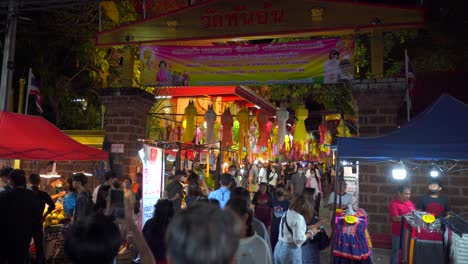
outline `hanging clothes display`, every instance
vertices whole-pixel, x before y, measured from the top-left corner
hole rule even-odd
[[[444,263],[444,259],[445,255],[443,243],[443,234],[441,228],[441,222],[439,218],[430,224],[424,222],[423,217],[429,213],[412,211],[411,214],[405,215],[403,218],[403,223],[405,227],[400,237],[403,242],[402,254],[402,260],[404,260],[408,263],[414,264],[437,263]]]
[[[367,215],[363,209],[359,208],[356,212],[351,208],[341,212],[337,212],[337,215],[335,219],[335,227],[333,251],[334,260],[333,264],[371,264],[372,262],[371,257],[370,259],[372,245],[367,230],[368,223],[367,219]]]

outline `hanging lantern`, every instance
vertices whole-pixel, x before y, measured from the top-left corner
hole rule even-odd
[[[226,108],[221,117],[221,122],[223,127],[222,132],[222,146],[225,147],[230,147],[233,145],[232,138],[232,134],[233,118],[230,112],[230,108]]]
[[[243,107],[242,107],[237,114],[237,120],[239,123],[239,149],[238,151],[240,160],[241,159],[245,158],[244,157],[243,153],[245,148],[245,152],[248,152],[246,145],[248,141],[249,127],[249,114],[247,110]]]
[[[273,126],[270,139],[271,139],[272,149],[272,155],[274,156],[278,155],[279,151],[279,146],[277,140],[278,142],[278,128],[277,126]]]
[[[204,116],[204,119],[206,123],[206,143],[210,144],[216,142],[215,134],[214,123],[216,119],[216,114],[213,109],[213,107],[214,106],[210,105]]]
[[[343,119],[341,119],[339,124],[337,128],[337,137],[352,137],[352,136],[347,125],[345,123]]]
[[[289,118],[289,113],[285,107],[281,106],[278,110],[276,116],[278,125],[277,140],[278,148],[282,148],[283,144],[285,143],[286,129],[286,122]]]
[[[235,143],[238,143],[239,139],[239,122],[238,120],[234,120],[233,123],[233,139]]]
[[[293,143],[298,145],[299,147],[300,145],[299,151],[304,152],[305,150],[305,146],[307,139],[307,132],[305,126],[305,119],[307,119],[308,115],[308,110],[303,106],[299,106],[296,110],[296,118],[298,119],[294,133],[294,136]]]
[[[214,131],[215,141],[218,141],[222,139],[222,137],[220,135],[220,126],[221,126],[219,122],[215,122],[214,125]]]
[[[265,111],[261,110],[260,109],[257,113],[257,120],[258,124],[259,134],[257,145],[258,148],[260,152],[261,152],[265,151],[268,143],[269,131],[267,131],[267,125],[269,117]]]
[[[189,143],[193,142],[195,134],[195,120],[197,113],[196,109],[192,100],[190,100],[188,105],[185,109],[184,114],[186,125],[184,128],[184,141],[185,143]]]

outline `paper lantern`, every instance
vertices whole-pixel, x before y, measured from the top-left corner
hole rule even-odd
[[[184,129],[184,135],[183,133],[184,141],[185,143],[189,143],[193,142],[195,134],[195,120],[197,113],[196,109],[192,100],[190,100],[188,106],[185,108],[184,115],[186,123],[186,127]]]
[[[239,123],[239,149],[238,151],[240,160],[241,159],[245,158],[244,157],[243,153],[245,148],[245,152],[248,153],[248,152],[246,145],[247,141],[248,143],[249,127],[249,114],[247,110],[243,107],[244,108],[241,108],[237,114],[237,119]]]
[[[352,137],[352,134],[350,132],[348,127],[345,123],[343,119],[341,119],[339,124],[337,128],[337,136],[340,137]]]
[[[257,138],[258,132],[258,124],[256,118],[257,117],[254,117],[251,122],[251,124],[249,128],[249,144],[250,144],[249,148],[250,148],[249,152],[250,154],[257,153],[256,146],[257,146],[257,142],[258,136]]]
[[[232,116],[229,108],[226,108],[221,117],[221,122],[223,127],[222,132],[223,133],[222,138],[222,146],[225,147],[229,147],[233,146],[232,137],[233,117]]]
[[[104,11],[104,13],[111,19],[114,24],[119,24],[119,18],[120,20],[119,13],[119,12],[115,2],[113,1],[103,1],[100,3]]]
[[[267,130],[267,125],[269,117],[265,111],[261,110],[260,109],[257,113],[257,120],[258,124],[259,134],[257,145],[258,148],[260,152],[261,152],[265,151],[268,143],[269,132],[271,132]]]
[[[297,122],[296,127],[294,133],[293,144],[297,144],[299,147],[299,151],[304,152],[305,150],[305,146],[307,139],[307,132],[305,126],[305,119],[307,119],[308,115],[308,110],[303,106],[299,106],[296,110],[296,117],[298,121]]]
[[[220,135],[220,128],[221,126],[219,122],[215,122],[214,125],[214,131],[215,141],[218,141],[222,139],[222,137]]]
[[[279,148],[283,148],[282,147],[285,142],[286,130],[286,122],[289,118],[289,113],[285,107],[281,106],[278,110],[276,115],[278,127],[277,138],[277,143]]]
[[[214,106],[210,105],[204,116],[204,119],[206,123],[206,143],[210,144],[216,142],[215,131],[214,127],[214,123],[216,119],[216,114],[213,109],[213,107]]]

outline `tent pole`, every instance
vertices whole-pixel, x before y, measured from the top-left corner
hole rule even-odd
[[[334,239],[335,223],[334,221],[336,216],[337,200],[337,187],[340,171],[340,165],[339,167],[340,160],[338,155],[337,155],[335,167],[336,177],[335,175],[334,188],[334,197],[333,208],[333,212],[331,212],[331,220],[330,227],[331,225],[330,238],[331,239],[330,246],[330,262],[328,263],[333,263],[333,255]]]

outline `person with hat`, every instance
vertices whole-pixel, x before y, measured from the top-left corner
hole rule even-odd
[[[428,194],[424,195],[418,202],[416,206],[417,210],[426,212],[432,214],[437,218],[445,217],[450,210],[450,206],[447,197],[439,195],[442,189],[442,185],[440,181],[436,179],[430,179],[428,187]]]

